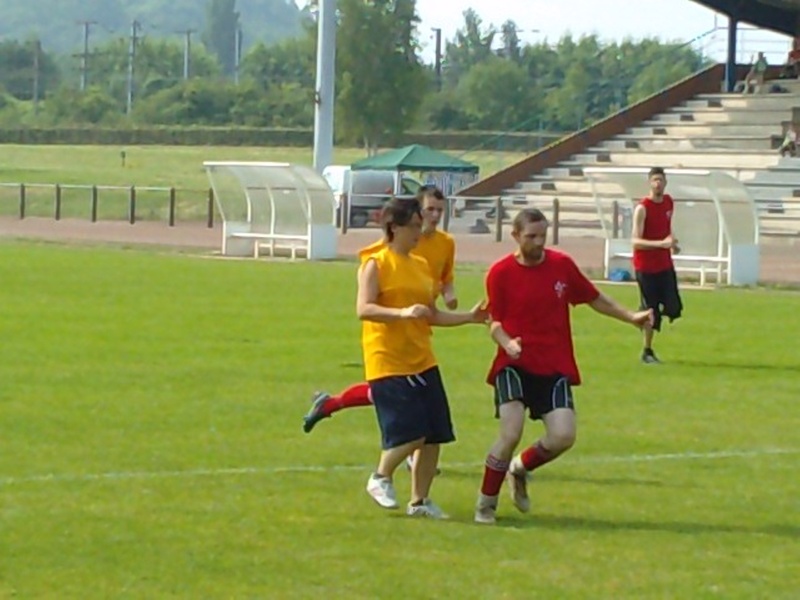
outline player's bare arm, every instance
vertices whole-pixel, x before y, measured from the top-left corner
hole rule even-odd
[[[645,326],[652,321],[652,310],[647,310],[634,312],[627,309],[608,296],[601,292],[599,296],[589,304],[595,311],[640,328]]]
[[[468,312],[458,312],[442,311],[431,306],[431,314],[429,321],[431,325],[442,327],[451,327],[469,324],[476,324],[485,323],[488,317],[488,313],[483,302],[479,302]]]
[[[513,338],[504,330],[500,322],[492,321],[489,327],[490,334],[493,340],[513,359],[519,358],[522,350],[521,339],[520,337]]]
[[[447,308],[451,310],[455,310],[458,306],[458,299],[455,290],[454,283],[450,281],[442,285],[442,297]]]
[[[646,214],[645,206],[639,205],[634,209],[632,233],[631,235],[633,248],[638,250],[669,249],[677,246],[677,240],[670,236],[661,240],[648,240],[643,238],[644,225]]]
[[[377,303],[379,293],[378,274],[377,266],[374,260],[369,260],[358,271],[358,287],[356,307],[356,311],[359,319],[377,322],[389,322],[402,319],[421,318],[429,318],[431,313],[430,307],[420,304],[402,308],[394,308],[382,306]]]

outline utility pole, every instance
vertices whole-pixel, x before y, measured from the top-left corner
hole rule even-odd
[[[34,114],[38,115],[40,87],[40,65],[41,43],[39,39],[34,41],[33,58],[33,96]]]
[[[240,78],[240,67],[242,55],[243,37],[242,27],[237,27],[235,34],[235,43],[234,66],[235,67],[234,76],[235,84],[238,85]]]
[[[435,63],[434,67],[436,80],[437,91],[441,91],[442,87],[442,28],[431,28],[435,35]]]
[[[82,25],[83,31],[83,52],[78,55],[81,59],[81,63],[80,70],[81,74],[80,85],[80,90],[85,91],[87,86],[88,78],[88,63],[90,27],[98,22],[84,19],[84,21],[78,21],[78,24]]]
[[[178,32],[184,34],[184,54],[183,75],[183,79],[186,80],[190,77],[191,57],[191,37],[195,30],[191,29],[188,29]]]
[[[130,115],[132,111],[134,88],[134,66],[137,42],[138,40],[138,33],[140,25],[138,21],[134,20],[132,23],[129,53],[128,73],[127,84],[127,97],[126,114]]]

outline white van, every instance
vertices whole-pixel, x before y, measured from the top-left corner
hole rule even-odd
[[[349,166],[339,165],[332,165],[324,168],[323,175],[334,193],[337,204],[337,211],[342,207],[342,198],[346,195],[349,200],[349,227],[365,227],[368,223],[377,221],[381,209],[385,201],[392,196],[414,196],[421,185],[418,181],[404,174],[393,171],[365,170],[352,171]]]

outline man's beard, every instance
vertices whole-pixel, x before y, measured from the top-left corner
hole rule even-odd
[[[544,253],[544,248],[534,248],[536,249],[521,250],[521,253],[526,262],[530,262],[534,263],[540,261]]]

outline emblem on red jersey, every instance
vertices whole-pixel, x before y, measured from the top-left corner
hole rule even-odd
[[[567,284],[561,281],[557,281],[554,286],[554,289],[556,293],[558,298],[562,298],[564,296],[567,286]]]

